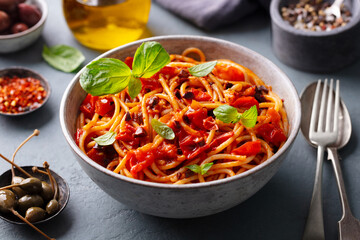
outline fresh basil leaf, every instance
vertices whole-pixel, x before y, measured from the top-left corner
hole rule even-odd
[[[157,42],[144,42],[136,51],[134,57],[132,68],[132,73],[134,77],[138,77],[149,78],[159,71],[163,67],[170,62],[170,56],[162,46]]]
[[[166,125],[166,124],[161,122],[156,119],[152,119],[151,124],[153,128],[159,135],[165,139],[171,140],[175,138],[175,134],[171,128]]]
[[[201,175],[202,175],[206,174],[211,167],[212,167],[213,163],[214,162],[209,162],[211,163],[207,163],[205,164],[200,166],[201,168]]]
[[[217,62],[218,61],[211,61],[209,62],[204,62],[206,63],[196,65],[190,68],[189,69],[189,73],[194,76],[196,77],[200,77],[207,76],[213,69],[216,66]]]
[[[213,112],[216,118],[225,123],[235,123],[239,121],[242,114],[238,113],[237,109],[231,106],[227,105],[222,105],[218,107],[213,111]]]
[[[244,112],[241,116],[241,122],[245,127],[250,128],[254,127],[257,121],[258,112],[257,109],[256,104],[249,109]]]
[[[201,167],[199,165],[195,164],[191,165],[189,165],[185,167],[196,173],[200,173],[201,171]]]
[[[140,92],[142,88],[142,84],[140,79],[139,78],[131,77],[128,85],[128,91],[131,98],[134,99]]]
[[[80,76],[80,84],[83,89],[88,93],[94,96],[97,96],[109,94],[114,94],[120,92],[128,86],[131,75],[131,69],[123,62],[117,59],[109,58],[103,58],[98,60],[94,61],[88,65],[86,67]]]
[[[111,131],[110,131],[105,134],[94,139],[95,142],[101,146],[103,146],[112,145],[115,141],[116,133]]]
[[[213,164],[213,162],[211,162],[200,166],[196,164],[190,165],[185,167],[196,173],[200,173],[202,175],[206,174]]]
[[[64,72],[72,72],[74,71],[84,62],[85,58],[81,52],[75,48],[70,46],[64,45],[56,45],[50,48],[45,45],[44,45],[42,53],[42,56],[44,59],[48,64],[56,69],[60,70]]]

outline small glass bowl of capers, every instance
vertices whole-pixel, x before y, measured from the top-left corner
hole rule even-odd
[[[47,170],[42,167],[25,166],[21,168],[27,172],[32,174],[31,178],[27,176],[22,172],[15,168],[15,176],[13,182],[12,179],[11,169],[2,174],[0,178],[0,188],[7,186],[12,182],[13,185],[20,185],[8,189],[0,190],[0,198],[6,196],[7,206],[4,206],[5,209],[1,209],[2,207],[0,203],[0,218],[11,223],[18,224],[27,224],[10,211],[5,210],[7,207],[12,206],[22,215],[33,224],[41,223],[50,220],[59,214],[65,207],[69,199],[70,193],[69,188],[65,180],[52,170],[50,170],[52,176],[56,182],[58,190],[57,196],[55,196],[55,191],[53,191],[48,175],[44,174]],[[56,198],[56,202],[52,201]]]

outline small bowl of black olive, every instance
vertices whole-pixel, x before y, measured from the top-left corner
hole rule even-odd
[[[45,0],[0,0],[0,53],[8,53],[20,50],[32,44],[40,37],[48,14],[47,4]]]
[[[35,130],[15,151],[11,160],[0,154],[0,158],[12,165],[11,168],[0,176],[0,218],[8,222],[15,224],[28,224],[37,231],[48,239],[52,239],[34,225],[48,221],[56,216],[64,209],[68,202],[70,194],[69,187],[64,179],[59,175],[50,169],[49,165],[45,160],[43,167],[29,166],[20,167],[13,161],[18,150],[31,138],[38,135],[39,131]]]
[[[272,0],[270,8],[270,12],[272,23],[272,47],[275,54],[282,62],[292,67],[309,72],[327,73],[336,71],[360,59],[360,0],[345,0],[339,9],[339,14],[334,15],[329,9],[335,0]]]

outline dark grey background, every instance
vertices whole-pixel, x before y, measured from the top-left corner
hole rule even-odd
[[[62,14],[61,1],[49,1],[49,16],[41,39],[29,48],[17,53],[0,55],[0,68],[11,66],[24,66],[39,72],[49,80],[53,91],[48,103],[44,108],[28,116],[13,118],[0,116],[0,152],[6,156],[10,157],[18,144],[37,128],[41,131],[40,136],[33,139],[17,154],[16,162],[21,165],[40,165],[46,160],[51,164],[51,168],[61,175],[68,181],[71,188],[71,197],[67,207],[55,220],[38,226],[52,237],[60,239],[214,239],[300,239],[301,237],[310,201],[315,168],[316,150],[307,145],[303,137],[299,135],[290,153],[279,171],[265,187],[247,201],[227,211],[212,216],[194,219],[180,220],[159,218],[138,213],[115,201],[98,188],[81,169],[72,154],[61,132],[58,113],[61,97],[66,87],[74,75],[60,72],[50,67],[42,60],[41,53],[43,45],[67,44],[79,49],[86,55],[86,63],[100,54],[80,45],[73,37],[66,24]],[[360,85],[360,61],[338,72],[330,74],[314,74],[298,71],[288,67],[277,60],[271,49],[271,39],[270,20],[266,12],[260,12],[237,23],[214,32],[205,32],[153,4],[148,25],[149,30],[154,36],[176,34],[204,35],[232,41],[256,51],[273,61],[277,65],[290,77],[299,93],[308,84],[320,78],[332,77],[341,79],[341,94],[352,117],[353,133],[350,143],[339,153],[343,159],[342,165],[350,203],[355,216],[360,217],[360,151],[358,147],[360,132],[360,109],[359,105]],[[326,239],[337,239],[337,222],[341,217],[341,209],[335,180],[330,163],[325,161],[323,196]],[[30,227],[12,225],[0,220],[0,239],[42,239]],[[0,161],[0,174],[9,168],[9,164]]]

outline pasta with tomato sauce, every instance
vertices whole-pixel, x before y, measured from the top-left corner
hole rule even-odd
[[[171,184],[197,183],[218,180],[236,175],[255,167],[270,158],[285,143],[288,133],[288,122],[282,99],[272,91],[271,86],[265,85],[262,80],[246,67],[226,59],[219,59],[211,73],[203,77],[195,77],[189,73],[189,68],[206,61],[204,53],[196,48],[189,48],[184,51],[182,55],[170,55],[171,62],[150,78],[141,78],[142,86],[141,93],[133,100],[126,89],[117,94],[102,96],[93,96],[88,94],[80,107],[80,112],[77,122],[76,142],[82,151],[95,162],[114,172],[128,177],[147,181]],[[252,107],[256,106],[258,113],[255,126],[250,128],[245,126],[240,122],[232,123],[225,123],[214,117],[214,109],[224,104],[233,106],[240,114]],[[175,138],[171,140],[164,139],[153,128],[151,124],[152,119],[156,119],[165,124],[173,130]],[[113,144],[108,146],[100,146],[93,139],[109,132],[114,132],[116,136]],[[190,171],[189,166],[194,165],[203,166],[208,163],[212,163],[211,167],[205,173]],[[131,69],[133,58],[127,57],[124,61]],[[198,55],[198,61],[188,55]]]

